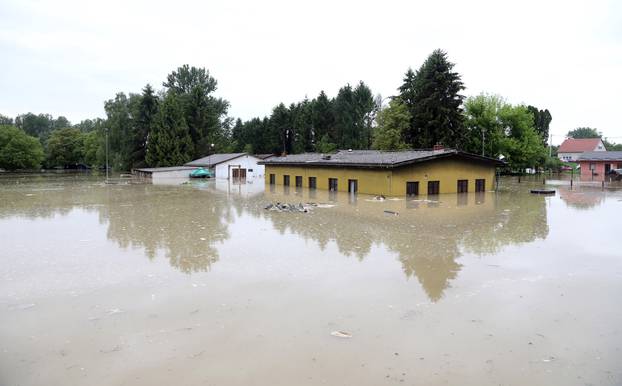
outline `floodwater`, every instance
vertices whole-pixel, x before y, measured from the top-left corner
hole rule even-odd
[[[622,385],[622,265],[621,238],[622,190],[586,186],[570,190],[566,181],[550,181],[548,187],[559,191],[553,198],[529,194],[536,181],[502,179],[499,193],[442,195],[435,199],[374,201],[371,196],[264,187],[262,180],[244,185],[205,181],[176,185],[139,184],[105,185],[100,178],[81,175],[5,177],[0,178],[0,385],[475,385]],[[324,204],[303,213],[268,211],[263,208],[271,202]]]

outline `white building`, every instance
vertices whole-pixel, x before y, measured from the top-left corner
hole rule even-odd
[[[600,138],[593,138],[579,139],[567,138],[560,146],[558,150],[558,157],[561,161],[568,162],[576,162],[584,152],[603,152],[607,150]]]
[[[211,169],[215,174],[215,179],[232,179],[241,178],[246,179],[263,178],[265,169],[263,165],[259,165],[256,163],[263,160],[247,153],[226,153],[224,154],[215,154],[192,161],[184,165],[188,167],[201,167]]]

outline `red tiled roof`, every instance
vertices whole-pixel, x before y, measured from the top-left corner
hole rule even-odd
[[[589,151],[594,151],[601,141],[601,138],[578,139],[568,138],[561,144],[558,150],[558,153],[575,153]]]

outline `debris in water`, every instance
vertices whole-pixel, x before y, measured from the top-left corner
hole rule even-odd
[[[292,212],[307,213],[311,210],[313,206],[318,206],[310,204],[303,205],[302,203],[294,204],[290,204],[277,202],[276,204],[269,204],[263,208],[266,210],[282,212]]]
[[[331,335],[335,337],[344,338],[350,338],[353,336],[349,333],[344,331],[334,331],[330,333],[332,334]]]
[[[124,311],[118,308],[116,308],[108,310],[108,315],[115,315],[113,314],[123,313]]]
[[[398,216],[399,214],[400,213],[388,210],[385,210],[384,213],[390,215]]]

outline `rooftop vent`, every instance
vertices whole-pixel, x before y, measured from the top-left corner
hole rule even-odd
[[[440,151],[444,150],[444,146],[440,143],[436,143],[433,147],[433,151]]]
[[[331,159],[331,155],[323,155],[322,158],[324,160],[329,160]]]
[[[348,152],[352,152],[353,150],[352,149],[348,149]]]

